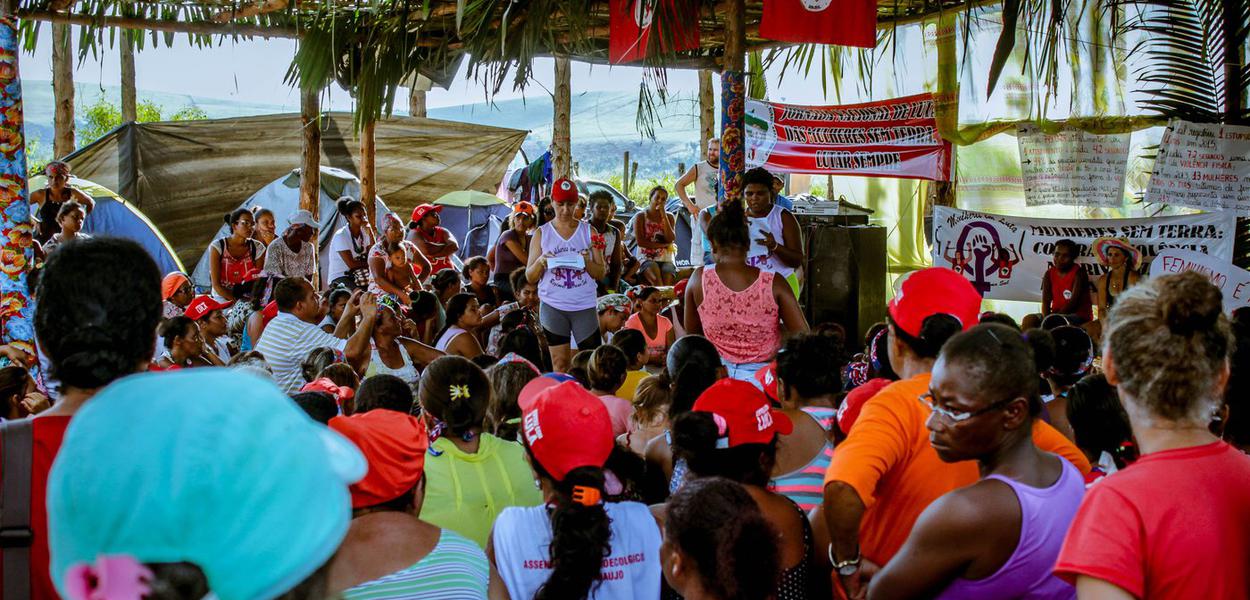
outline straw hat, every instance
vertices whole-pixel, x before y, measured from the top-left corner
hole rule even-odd
[[[1137,267],[1141,265],[1142,261],[1142,255],[1141,251],[1134,247],[1126,238],[1120,237],[1102,237],[1095,240],[1093,244],[1093,251],[1102,265],[1109,265],[1109,260],[1106,253],[1109,248],[1117,248],[1126,254],[1129,258],[1133,267]]]

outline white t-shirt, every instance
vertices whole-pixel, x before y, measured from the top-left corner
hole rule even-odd
[[[638,502],[605,503],[605,508],[611,521],[611,554],[604,558],[597,587],[593,587],[589,598],[597,600],[659,599],[661,569],[659,549],[662,540],[660,530],[647,506]],[[531,598],[551,575],[549,546],[552,538],[551,522],[545,505],[530,507],[508,507],[501,512],[495,522],[492,539],[497,569],[512,599]]]
[[[295,393],[305,383],[301,367],[302,362],[313,349],[327,347],[340,351],[345,349],[346,341],[323,331],[317,326],[303,321],[292,314],[285,312],[279,312],[264,329],[254,349],[262,354],[272,370],[274,378],[280,388],[287,394]]]
[[[327,281],[332,281],[348,273],[348,267],[339,254],[340,251],[348,251],[363,260],[374,241],[366,229],[362,229],[360,235],[353,241],[349,226],[345,225],[335,232],[331,240],[327,261]]]

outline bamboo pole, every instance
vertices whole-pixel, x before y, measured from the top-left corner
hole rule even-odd
[[[74,98],[75,94],[73,78],[73,54],[72,33],[70,25],[53,24],[52,29],[52,69],[55,112],[54,117],[54,157],[59,159],[73,152],[75,148]]]
[[[571,153],[571,133],[570,129],[571,103],[570,78],[570,62],[568,56],[557,56],[555,60],[555,85],[552,146],[552,160],[553,178],[570,177]]]
[[[730,0],[723,15],[725,20],[725,44],[724,65],[721,77],[721,154],[719,164],[720,185],[719,202],[740,201],[742,196],[742,177],[745,165],[744,105],[745,101],[745,61],[744,0]]]
[[[302,162],[300,182],[300,208],[311,212],[315,222],[320,222],[319,207],[320,190],[319,175],[321,144],[321,132],[319,120],[319,94],[315,91],[301,91],[302,155]]]
[[[134,48],[129,32],[123,31],[119,37],[120,51],[121,105],[122,120],[124,123],[137,121],[137,98]]]
[[[707,69],[701,69],[698,74],[699,88],[700,142],[699,153],[705,153],[709,140],[715,137],[715,100],[712,79],[712,72]]]
[[[6,184],[0,186],[0,229],[11,233],[0,239],[0,256],[7,276],[0,278],[0,293],[5,300],[0,306],[0,341],[13,344],[33,355],[34,328],[33,323],[35,304],[29,294],[27,275],[33,260],[33,238],[27,184],[27,165],[22,117],[23,105],[19,63],[21,48],[16,19],[12,14],[12,3],[0,1],[0,136],[7,140],[5,151],[0,154],[0,177]],[[19,582],[15,595],[25,597],[29,595],[29,582]]]
[[[1245,120],[1240,117],[1246,105],[1246,90],[1244,86],[1250,82],[1241,81],[1241,72],[1245,64],[1246,24],[1233,16],[1242,13],[1241,8],[1245,0],[1222,0],[1223,15],[1225,90],[1225,122],[1232,124],[1245,124]]]
[[[293,27],[268,26],[234,23],[190,22],[170,20],[88,15],[66,13],[43,10],[24,9],[17,12],[22,19],[50,22],[56,24],[68,24],[180,33],[270,38],[299,38],[301,33]]]
[[[376,193],[375,162],[375,120],[365,122],[360,132],[360,164],[361,200],[365,205],[367,213],[372,215]]]

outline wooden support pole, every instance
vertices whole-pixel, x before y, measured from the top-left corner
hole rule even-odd
[[[721,152],[719,164],[720,182],[718,200],[722,203],[730,201],[740,201],[742,197],[742,177],[745,166],[745,137],[744,124],[745,84],[745,63],[744,0],[730,0],[723,15],[725,22],[725,44],[724,65],[721,76]]]
[[[679,162],[677,171],[676,176],[679,178],[686,173],[686,164],[683,162]]]
[[[712,79],[712,72],[707,69],[703,69],[698,72],[699,90],[700,144],[699,150],[700,154],[705,154],[709,140],[715,137],[715,100]]]
[[[415,88],[410,90],[409,103],[409,113],[411,117],[427,118],[427,91]]]
[[[89,25],[151,31],[246,37],[277,38],[301,38],[299,31],[293,27],[267,26],[233,23],[197,22],[151,19],[73,14],[43,10],[24,9],[17,12],[22,19],[51,22],[55,24],[66,24]]]
[[[559,178],[570,177],[571,157],[571,133],[570,129],[571,105],[570,70],[570,62],[568,56],[556,56],[555,61],[555,79],[552,146],[551,144],[553,178]]]
[[[0,176],[6,183],[0,187],[0,228],[11,233],[0,240],[0,257],[6,276],[0,278],[0,295],[4,300],[0,305],[0,342],[11,343],[33,355],[34,330],[33,321],[35,305],[29,294],[27,276],[33,261],[33,238],[27,184],[27,165],[22,115],[23,111],[22,90],[19,67],[19,57],[22,53],[16,18],[11,14],[12,4],[0,1],[0,135],[8,141],[4,152],[0,154]]]
[[[319,119],[319,92],[301,90],[302,155],[302,161],[300,183],[300,208],[311,212],[315,221],[320,223],[319,206],[320,191],[319,176],[321,145],[321,131]]]
[[[360,164],[361,200],[365,205],[367,213],[372,215],[376,193],[375,160],[375,121],[370,120],[364,123],[360,132]]]
[[[75,134],[74,111],[75,93],[73,77],[73,63],[74,57],[71,26],[67,25],[53,24],[52,29],[52,69],[54,101],[54,158],[59,159],[73,152],[75,148]]]
[[[627,196],[629,195],[631,186],[629,167],[630,167],[630,155],[629,151],[625,151],[623,155],[623,163],[622,184],[623,188],[622,192]]]
[[[124,123],[137,121],[137,102],[136,79],[134,47],[129,31],[122,31],[119,36],[121,92],[121,107],[122,119]]]

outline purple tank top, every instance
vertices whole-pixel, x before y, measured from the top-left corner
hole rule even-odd
[[[596,283],[584,268],[554,267],[546,270],[539,282],[538,289],[539,297],[542,303],[561,311],[572,312],[595,308],[597,304],[597,290]],[[564,239],[555,228],[554,221],[542,226],[541,248],[544,255],[559,257],[580,254],[591,250],[590,224],[581,221],[570,238]]]
[[[1062,474],[1056,483],[1046,488],[1034,488],[998,475],[988,476],[1010,485],[1019,500],[1022,514],[1020,534],[1016,549],[1004,565],[989,577],[978,580],[955,579],[937,598],[943,600],[974,598],[1006,598],[1036,600],[1070,600],[1076,597],[1074,587],[1054,576],[1052,572],[1066,534],[1081,502],[1085,489],[1083,478],[1078,470],[1066,460],[1062,459]]]

